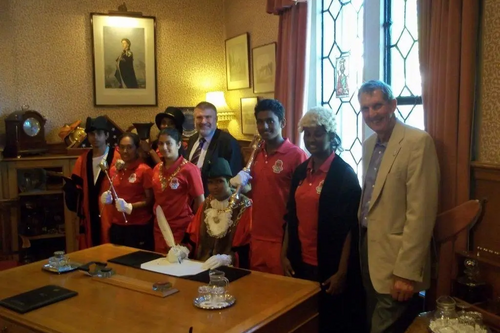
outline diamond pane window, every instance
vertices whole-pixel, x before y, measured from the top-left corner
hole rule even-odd
[[[361,179],[362,168],[361,164],[362,152],[361,146],[362,138],[363,122],[357,98],[357,90],[363,81],[363,69],[364,65],[363,56],[364,51],[363,40],[363,30],[364,0],[323,0],[321,13],[322,23],[321,80],[322,86],[321,105],[332,109],[336,114],[337,132],[342,140],[343,152],[340,154],[345,161],[350,164]]]
[[[396,97],[398,104],[396,115],[399,119],[410,125],[421,129],[425,129],[421,93],[421,78],[419,69],[418,46],[418,29],[417,0],[385,0],[385,38],[386,42],[385,63],[385,81],[392,86],[393,92]]]

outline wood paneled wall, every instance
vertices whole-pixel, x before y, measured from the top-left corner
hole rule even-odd
[[[500,252],[500,165],[494,164],[489,164],[473,162],[472,167],[473,180],[472,197],[479,200],[486,199],[483,209],[483,217],[474,228],[471,237],[472,250],[476,250],[478,246],[494,251]],[[500,255],[498,259],[500,260]]]

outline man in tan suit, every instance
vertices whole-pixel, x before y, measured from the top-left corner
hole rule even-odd
[[[368,81],[362,85],[358,93],[361,110],[365,122],[375,133],[364,142],[363,147],[364,181],[362,198],[359,211],[360,225],[360,253],[364,284],[367,294],[368,319],[371,324],[371,333],[388,332],[404,332],[414,317],[419,291],[427,289],[430,283],[430,244],[438,206],[439,167],[433,139],[425,132],[402,123],[395,118],[396,101],[389,86],[382,81]]]

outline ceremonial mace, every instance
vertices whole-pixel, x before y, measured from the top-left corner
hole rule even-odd
[[[103,171],[105,173],[107,178],[110,183],[110,187],[115,201],[116,202],[118,198],[116,191],[113,185],[113,182],[109,175],[108,170],[109,169],[107,161],[104,159],[100,162],[99,166],[102,172]],[[126,213],[122,211],[125,222],[126,223],[128,223],[128,221],[126,217]]]
[[[116,159],[115,166],[116,170],[119,171],[125,168],[125,163],[123,160],[119,159],[117,161]],[[109,192],[111,189],[111,183],[112,185],[115,178],[116,178],[117,174],[115,174],[111,180],[110,186],[108,189]],[[102,207],[100,211],[99,217],[101,217],[104,209],[105,205],[102,205]]]
[[[243,171],[250,173],[251,168],[253,164],[257,150],[262,146],[263,141],[260,135],[255,134],[252,141],[249,146],[250,148],[251,146],[252,150],[249,159],[246,165],[243,169]],[[236,204],[237,200],[238,201],[242,186],[238,185],[234,193],[230,196],[229,201],[228,207],[224,210],[227,212],[232,211],[232,210]]]

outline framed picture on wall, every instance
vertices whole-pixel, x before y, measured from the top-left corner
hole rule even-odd
[[[228,90],[234,90],[246,88],[250,88],[249,42],[248,32],[247,33],[231,38],[225,41],[226,67],[226,77]]]
[[[258,97],[251,97],[247,98],[240,98],[241,110],[241,126],[242,134],[247,135],[253,135],[258,133],[257,128],[254,112],[255,107],[259,100]]]
[[[157,106],[156,52],[155,30],[156,26],[155,17],[143,17],[123,16],[91,13],[92,47],[94,87],[94,106]]]
[[[255,94],[268,93],[274,92],[276,65],[276,43],[272,43],[252,48],[253,78],[253,91]]]
[[[184,138],[188,138],[195,134],[196,130],[194,120],[194,111],[195,107],[176,107],[181,110],[184,116],[183,131],[183,136]]]

